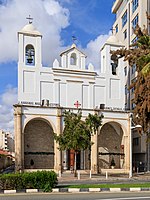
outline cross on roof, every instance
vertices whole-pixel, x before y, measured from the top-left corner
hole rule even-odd
[[[112,27],[110,30],[111,30],[112,34],[113,36],[115,32],[115,29]]]
[[[25,18],[29,20],[29,24],[33,24],[32,23],[33,18],[31,18],[30,14],[29,17]]]
[[[74,36],[72,36],[72,39],[73,43],[78,39]]]
[[[74,104],[76,108],[78,108],[82,105],[78,102],[80,101],[76,101]]]

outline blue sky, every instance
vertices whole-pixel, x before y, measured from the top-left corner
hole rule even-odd
[[[76,36],[77,40],[77,46],[88,55],[88,61],[93,63],[97,71],[100,68],[99,51],[104,42],[110,34],[110,30],[115,19],[115,15],[111,13],[111,8],[113,4],[114,0],[24,0],[0,0],[0,67],[1,71],[0,76],[0,129],[10,130],[13,131],[13,118],[12,120],[13,113],[12,104],[17,103],[17,65],[18,47],[17,32],[29,22],[25,19],[29,14],[34,18],[33,25],[43,34],[42,44],[43,64],[50,66],[55,58],[57,58],[60,52],[72,44],[72,35]]]

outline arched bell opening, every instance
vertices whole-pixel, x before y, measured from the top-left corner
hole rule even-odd
[[[37,119],[33,119],[26,124],[24,131],[24,168],[27,169],[54,169],[54,133],[52,128],[50,124],[46,121],[47,120],[35,118]]]
[[[25,61],[26,65],[35,65],[35,51],[33,46],[34,45],[28,44],[25,49],[25,57],[26,63]]]
[[[76,65],[77,63],[77,57],[75,53],[72,53],[70,57],[70,65]]]
[[[104,124],[101,129],[97,139],[98,141],[98,169],[100,173],[101,169],[110,169],[112,168],[119,169],[123,168],[124,162],[124,154],[123,135],[123,131],[120,124],[119,124],[115,122],[111,122]]]

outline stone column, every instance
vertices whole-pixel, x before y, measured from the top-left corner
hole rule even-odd
[[[15,132],[15,167],[16,169],[14,170],[18,171],[22,171],[22,108],[17,106],[17,108],[16,106],[14,111],[15,125],[14,130]]]
[[[92,143],[93,142],[94,143],[91,148],[91,167],[92,173],[97,173],[98,172],[97,165],[97,158],[98,154],[97,151],[98,153],[97,144],[97,133],[91,136]]]
[[[55,140],[54,144],[55,142],[55,157],[54,170],[57,172],[62,170],[62,157],[61,152],[58,148],[59,146],[58,142],[57,144]],[[56,129],[57,133],[55,134],[60,135],[62,132],[62,112],[61,108],[57,108],[56,123]]]

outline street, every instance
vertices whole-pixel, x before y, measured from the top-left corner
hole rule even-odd
[[[150,192],[131,193],[126,192],[116,193],[112,193],[108,192],[110,193],[82,193],[78,194],[72,193],[73,194],[67,193],[68,194],[61,193],[57,194],[51,193],[45,193],[29,194],[23,193],[25,194],[9,194],[11,195],[4,194],[0,194],[0,200],[63,200],[61,199],[70,200],[135,200],[133,199],[138,200],[150,199]]]

